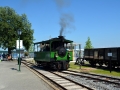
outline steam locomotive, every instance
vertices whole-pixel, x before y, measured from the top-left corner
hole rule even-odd
[[[69,62],[73,60],[73,54],[72,45],[73,41],[66,39],[64,38],[66,37],[61,36],[56,37],[58,38],[52,38],[48,40],[34,43],[34,59],[36,63],[36,65],[40,65],[41,66],[53,69],[62,70],[67,70],[69,67]],[[70,46],[69,50],[67,50],[68,45],[70,45]]]

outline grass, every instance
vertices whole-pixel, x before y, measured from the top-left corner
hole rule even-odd
[[[75,62],[70,62],[70,69],[73,69],[80,70],[80,66],[79,65],[75,65]],[[86,68],[86,66],[82,66],[82,68]]]
[[[96,70],[90,71],[93,73],[101,74],[105,75],[112,76],[120,77],[120,71],[116,72],[118,71],[112,71],[111,74],[109,70],[98,69]]]
[[[82,72],[92,73],[106,75],[111,76],[120,77],[120,71],[112,71],[110,74],[110,71],[105,69],[94,68],[87,66],[81,66],[81,69],[79,65],[75,65],[74,63],[76,62],[70,62],[70,66],[69,70],[74,70]]]

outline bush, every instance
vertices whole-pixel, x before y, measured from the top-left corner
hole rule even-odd
[[[28,56],[30,54],[28,52],[24,52],[24,56]]]

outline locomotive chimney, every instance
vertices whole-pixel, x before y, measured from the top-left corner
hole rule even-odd
[[[59,38],[59,40],[60,38],[63,43],[65,39],[64,36],[58,36]]]
[[[57,36],[61,39],[64,39],[64,36]]]

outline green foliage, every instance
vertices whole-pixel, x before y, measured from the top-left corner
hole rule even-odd
[[[94,48],[93,47],[89,36],[88,39],[87,39],[85,47],[83,48],[88,49]]]
[[[28,52],[24,52],[24,56],[28,56],[30,54]]]
[[[34,52],[34,44],[31,44],[31,45],[28,51],[30,52]]]
[[[16,46],[16,41],[18,38],[17,30],[20,29],[21,29],[22,33],[20,37],[21,40],[23,40],[23,44],[26,50],[28,50],[29,49],[31,44],[33,43],[33,38],[34,40],[33,35],[34,31],[35,30],[31,29],[31,24],[28,20],[26,15],[25,14],[19,15],[11,8],[9,7],[0,7],[0,47],[4,48],[2,49],[10,48],[11,50],[15,48]]]

